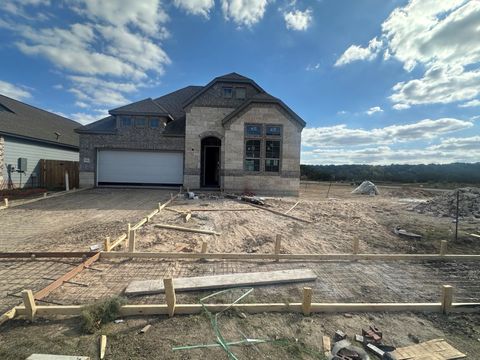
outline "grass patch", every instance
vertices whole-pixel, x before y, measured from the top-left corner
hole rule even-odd
[[[103,324],[105,324],[114,320],[118,317],[120,310],[121,306],[126,302],[123,298],[119,297],[111,297],[113,298],[106,299],[84,307],[81,313],[81,328],[84,333],[90,334],[94,333],[101,328]]]

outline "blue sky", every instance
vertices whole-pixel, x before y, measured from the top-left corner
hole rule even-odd
[[[284,101],[307,122],[302,138],[302,163],[319,164],[367,163],[371,164],[477,162],[480,156],[480,2],[461,0],[438,1],[434,0],[312,0],[308,1],[266,0],[110,0],[4,0],[0,20],[0,93],[61,114],[85,124],[100,118],[110,109],[132,101],[161,95],[187,85],[204,85],[216,76],[234,71],[252,78],[266,90]]]

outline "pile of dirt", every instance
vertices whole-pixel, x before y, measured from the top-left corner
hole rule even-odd
[[[357,188],[352,191],[352,194],[370,195],[372,196],[379,195],[379,193],[378,189],[375,184],[369,181],[363,181]]]
[[[453,190],[442,194],[424,203],[419,204],[414,208],[416,212],[425,213],[430,213],[437,216],[454,217],[456,216],[457,202],[457,191],[459,195],[459,216],[464,217],[471,217],[480,218],[480,188],[472,187],[466,187]]]

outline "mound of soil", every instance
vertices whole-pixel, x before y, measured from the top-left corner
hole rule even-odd
[[[421,213],[430,213],[437,216],[454,217],[456,216],[457,202],[457,191],[459,195],[459,216],[464,217],[471,217],[480,218],[480,188],[472,187],[466,187],[449,191],[415,207],[415,210]]]

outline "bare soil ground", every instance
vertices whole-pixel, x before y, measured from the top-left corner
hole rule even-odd
[[[309,225],[261,210],[226,212],[193,212],[190,222],[184,224],[182,215],[172,211],[163,211],[137,232],[137,251],[199,251],[201,241],[208,241],[209,252],[272,253],[276,234],[282,234],[282,253],[342,253],[351,252],[353,238],[360,238],[360,251],[366,253],[430,253],[438,251],[440,240],[449,240],[449,253],[480,253],[480,242],[469,235],[479,231],[479,220],[460,219],[458,241],[452,241],[454,225],[451,218],[437,217],[412,211],[413,206],[437,194],[421,188],[403,187],[380,187],[381,196],[351,196],[352,185],[302,184],[300,198],[268,198],[268,205],[279,211],[286,211],[300,199],[300,204],[289,214],[312,221]],[[480,302],[480,264],[471,262],[369,262],[275,263],[271,262],[126,260],[102,260],[94,264],[96,271],[84,271],[73,279],[89,287],[65,284],[44,300],[64,304],[82,304],[120,294],[131,280],[244,272],[309,267],[318,275],[317,282],[307,284],[314,288],[314,302],[438,302],[441,284],[452,284],[455,288],[455,301]],[[352,336],[373,322],[384,331],[386,341],[399,347],[436,338],[444,338],[475,360],[480,349],[480,315],[398,314],[348,314],[303,316],[296,314],[268,314],[248,315],[245,319],[229,311],[221,321],[221,328],[228,340],[240,340],[244,337],[283,340],[278,342],[234,349],[240,359],[321,359],[321,337],[340,329]],[[109,339],[107,356],[112,359],[226,359],[225,353],[218,349],[200,349],[173,353],[172,346],[216,342],[209,320],[203,315],[126,319],[122,324],[109,324],[95,335],[81,335],[77,319],[40,320],[33,325],[21,320],[12,321],[0,328],[0,359],[22,359],[33,352],[46,352],[92,356],[98,359],[98,336],[105,332]],[[123,231],[126,221],[135,222],[152,210],[158,202],[170,197],[166,191],[138,190],[141,195],[103,189],[84,193],[89,197],[83,200],[74,194],[63,204],[43,203],[40,208],[26,208],[37,220],[23,236],[12,237],[17,250],[30,248],[28,243],[36,239],[43,250],[69,249],[84,250],[87,246]],[[244,302],[300,302],[302,284],[258,287]],[[244,208],[250,205],[208,194],[199,200],[177,199],[171,207],[180,211],[196,208]],[[220,231],[220,237],[154,228],[154,223],[161,223]],[[392,232],[394,225],[423,235],[423,240],[411,240],[399,237]],[[177,302],[193,303],[210,292],[177,293]],[[0,213],[0,226],[11,223],[20,223],[25,213]],[[68,226],[58,227],[53,220],[47,232],[43,229],[46,213],[56,212],[58,218]],[[130,303],[164,303],[163,295],[129,298]],[[154,325],[148,333],[141,335],[137,332],[147,323]],[[11,248],[10,239],[4,236],[4,250]],[[16,271],[3,271],[11,278]],[[75,218],[82,219],[76,226]]]

